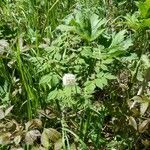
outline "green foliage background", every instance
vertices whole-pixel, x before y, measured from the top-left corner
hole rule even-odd
[[[150,127],[150,110],[149,106],[150,100],[150,53],[149,49],[150,35],[150,0],[143,1],[119,0],[49,0],[0,0],[0,101],[0,149],[4,149],[21,150],[19,149],[46,150],[50,149],[59,150],[87,150],[117,150],[148,149],[150,146],[149,131]],[[77,83],[73,86],[63,86],[62,79],[65,73],[71,73],[75,75]]]

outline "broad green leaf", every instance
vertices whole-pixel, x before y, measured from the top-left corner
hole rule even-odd
[[[52,87],[54,87],[59,83],[59,79],[57,75],[52,75],[51,84]]]
[[[102,70],[107,71],[108,71],[108,67],[106,65],[102,64],[101,67]]]
[[[113,74],[106,73],[105,75],[105,79],[106,78],[111,80],[116,79],[116,76],[112,75]]]
[[[102,89],[103,89],[104,85],[105,84],[103,84],[101,79],[95,79],[95,82],[96,86]]]
[[[102,84],[107,85],[108,85],[107,79],[104,77],[102,77],[101,80]]]
[[[102,78],[104,76],[104,72],[100,72],[96,75],[98,78]]]
[[[87,81],[85,84],[85,90],[89,93],[93,93],[94,90],[96,86],[95,85],[92,81]]]
[[[146,19],[141,20],[141,26],[142,28],[149,27],[150,29],[150,18]]]
[[[47,100],[51,100],[56,98],[58,94],[57,90],[53,90],[55,91],[51,91],[48,95]]]
[[[146,18],[150,16],[150,12],[149,14],[150,8],[150,0],[146,0],[145,2],[137,2],[137,5],[139,9],[141,16],[141,17]]]
[[[111,64],[113,61],[113,59],[105,59],[107,60],[103,60],[102,63],[105,64]]]
[[[62,31],[62,32],[67,31],[71,31],[75,29],[71,26],[67,25],[60,25],[55,29]]]
[[[42,76],[39,82],[39,84],[46,84],[50,83],[52,78],[51,74],[47,74],[47,75]]]

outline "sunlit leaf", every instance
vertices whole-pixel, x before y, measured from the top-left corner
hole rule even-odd
[[[27,132],[25,136],[25,140],[26,144],[31,145],[37,140],[37,138],[41,136],[41,133],[37,130],[31,130]]]
[[[11,142],[10,138],[11,134],[10,132],[2,132],[4,133],[0,133],[0,145],[6,145],[11,143]]]
[[[45,129],[45,131],[51,141],[56,142],[58,139],[59,141],[59,139],[61,136],[60,132],[59,132],[56,130],[52,128],[47,128],[49,129]]]
[[[54,150],[61,150],[61,149],[63,145],[61,137],[60,139],[55,142],[54,145]]]
[[[11,106],[5,110],[5,116],[6,116],[10,113],[14,106]]]
[[[32,128],[32,129],[35,128],[41,128],[42,126],[42,121],[39,119],[33,119],[29,121],[25,124],[26,131],[27,130],[28,130]]]
[[[103,89],[104,86],[101,80],[102,79],[96,79],[95,82],[96,86],[102,89]]]
[[[42,76],[41,80],[40,78],[39,84],[46,84],[50,83],[52,78],[51,74],[47,74],[47,75]]]
[[[4,118],[5,116],[5,114],[3,110],[1,108],[0,111],[0,120]]]
[[[130,116],[129,119],[129,125],[133,126],[134,129],[137,130],[137,124],[134,118],[135,117]]]
[[[148,108],[149,106],[149,102],[142,102],[140,106],[140,111],[141,115],[145,115],[144,114]]]
[[[24,148],[20,147],[11,147],[11,149],[9,150],[24,150]]]
[[[44,147],[48,148],[50,145],[50,141],[54,142],[58,141],[61,137],[61,135],[57,130],[50,128],[47,129],[45,128],[41,136],[41,143]]]
[[[14,140],[15,145],[18,145],[19,144],[21,140],[21,136],[19,135],[15,137]]]
[[[48,149],[50,146],[50,141],[48,136],[44,128],[44,132],[43,130],[41,137],[41,142],[42,146]]]
[[[144,120],[139,126],[139,132],[142,133],[147,129],[148,129],[148,126],[150,122],[149,118],[148,120]]]

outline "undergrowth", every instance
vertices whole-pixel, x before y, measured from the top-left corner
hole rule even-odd
[[[5,150],[9,149],[14,150],[20,150],[24,149],[29,150],[94,150],[147,150],[150,146],[150,139],[149,135],[150,127],[150,66],[149,38],[150,22],[150,0],[143,1],[117,0],[50,0],[52,1],[44,0],[17,0],[13,1],[9,0],[0,0],[0,101],[0,149]]]

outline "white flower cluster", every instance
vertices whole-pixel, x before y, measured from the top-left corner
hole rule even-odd
[[[63,85],[66,86],[71,85],[75,85],[76,84],[76,80],[75,75],[68,73],[64,75],[62,81],[63,79]]]

